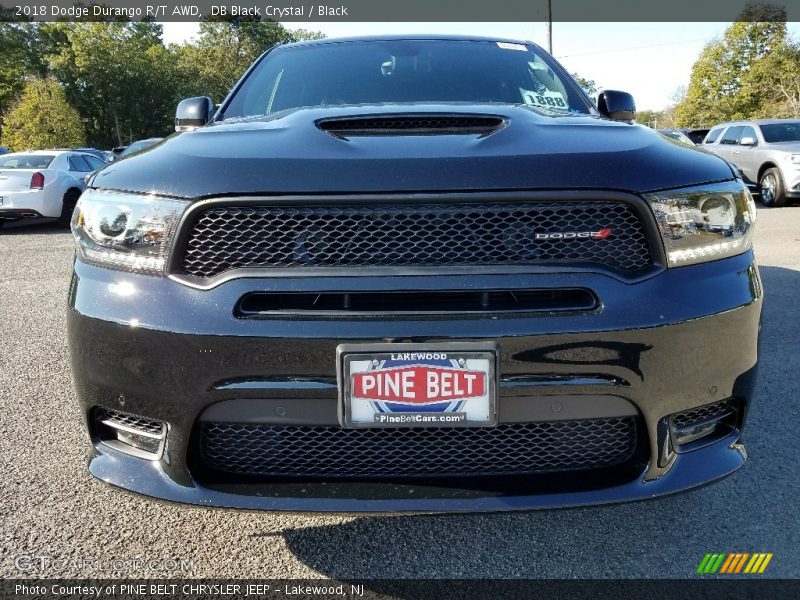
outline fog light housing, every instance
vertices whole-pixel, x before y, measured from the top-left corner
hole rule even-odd
[[[669,425],[672,444],[676,452],[680,453],[703,447],[727,436],[736,429],[738,421],[738,403],[730,398],[672,414],[669,418]]]
[[[149,460],[158,460],[162,457],[166,442],[167,424],[162,421],[111,409],[97,407],[94,412],[94,421],[96,437],[102,443],[119,451],[141,458]]]

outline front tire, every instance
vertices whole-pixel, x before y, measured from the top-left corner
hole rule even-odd
[[[58,225],[61,227],[69,228],[71,223],[71,218],[78,200],[80,193],[70,189],[64,196],[62,203],[62,209],[61,214],[58,220]]]
[[[787,201],[785,193],[785,188],[780,171],[776,168],[770,168],[763,173],[759,182],[760,194],[761,203],[766,207],[781,207],[786,205]]]

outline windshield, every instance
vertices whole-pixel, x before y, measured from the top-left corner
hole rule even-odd
[[[46,169],[56,156],[52,155],[14,154],[16,155],[7,155],[0,158],[0,169]]]
[[[681,132],[677,130],[657,130],[665,136],[690,146],[696,145],[686,135]]]
[[[131,144],[124,150],[119,154],[119,158],[124,157],[154,145],[158,143],[160,139],[154,140],[142,140],[135,142]]]
[[[785,123],[761,125],[761,129],[765,142],[769,143],[790,142],[800,141],[800,122],[792,122],[790,123]]]
[[[366,104],[427,103],[485,103],[526,104],[550,111],[588,113],[589,105],[574,83],[558,71],[551,59],[530,46],[520,44],[486,41],[403,40],[399,41],[365,41],[326,43],[274,49],[250,75],[225,108],[224,118],[266,115],[284,110],[303,107]]]

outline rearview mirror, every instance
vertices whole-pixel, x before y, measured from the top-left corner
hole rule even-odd
[[[626,92],[611,90],[605,90],[599,94],[597,104],[600,112],[612,120],[630,123],[634,121],[636,114],[635,102],[632,95]]]
[[[209,122],[214,113],[214,105],[210,97],[195,97],[182,100],[177,106],[175,120],[175,130],[179,132],[182,131],[190,131],[204,125]]]
[[[757,145],[757,141],[755,137],[749,136],[740,139],[739,144],[743,146],[753,146]]]

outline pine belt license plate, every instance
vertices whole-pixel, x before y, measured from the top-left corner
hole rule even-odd
[[[342,426],[350,428],[435,427],[484,427],[497,425],[496,397],[497,349],[495,345],[458,343],[440,345],[397,344],[355,345],[343,344],[338,348],[339,382],[339,413]]]

